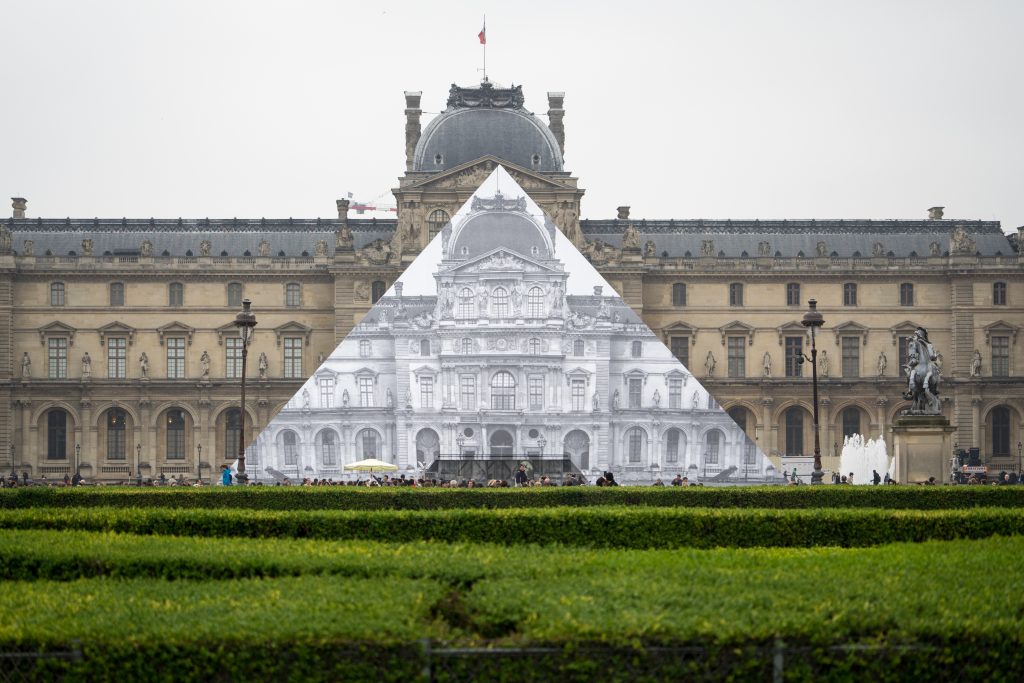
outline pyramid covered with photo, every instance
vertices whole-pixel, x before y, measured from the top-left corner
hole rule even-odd
[[[691,482],[762,483],[780,480],[775,468],[738,425],[500,165],[256,438],[247,451],[247,470],[255,480],[367,479],[367,472],[353,467],[366,460],[380,461],[372,475],[466,481],[511,480],[522,462],[532,477],[592,482],[609,471],[619,483],[666,483],[680,475]]]

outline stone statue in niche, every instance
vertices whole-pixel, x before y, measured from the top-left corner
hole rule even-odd
[[[715,255],[714,240],[702,240],[701,255],[704,257],[711,257]]]
[[[210,240],[202,240],[200,243],[200,256],[205,257],[209,257],[211,254],[212,244]]]
[[[772,360],[769,352],[765,352],[763,359],[763,377],[771,377],[772,371]]]
[[[877,365],[878,373],[878,377],[884,377],[887,369],[888,360],[884,350],[880,352]]]
[[[624,231],[622,239],[622,249],[637,250],[640,248],[640,241],[641,237],[639,232],[633,224],[629,223]]]
[[[343,223],[336,233],[336,248],[340,250],[348,250],[352,249],[354,241],[352,233],[347,223]]]
[[[144,352],[142,352],[139,359],[140,373],[140,377],[143,379],[148,379],[149,365],[148,355]]]
[[[93,256],[93,239],[87,238],[83,239],[81,244],[82,246],[83,256]]]
[[[826,350],[823,349],[818,359],[818,373],[821,377],[826,378],[829,376],[829,358]]]
[[[23,240],[23,256],[34,256],[34,240]]]
[[[320,257],[324,257],[328,255],[328,243],[324,240],[318,240],[315,245],[315,256]]]
[[[302,400],[302,411],[310,411],[310,401],[311,399],[309,391],[304,388],[301,396]]]
[[[258,361],[259,379],[267,379],[267,373],[269,364],[267,356],[265,352],[261,352]]]
[[[661,399],[661,395],[659,389],[655,389],[652,399],[654,408],[656,409],[660,408]]]
[[[618,389],[616,389],[613,394],[612,399],[612,406],[611,406],[613,410],[618,410],[620,407],[620,393]]]
[[[21,363],[22,371],[22,378],[27,379],[31,378],[31,365],[32,367],[31,359],[26,351],[25,353],[24,351]]]
[[[716,361],[714,357],[713,352],[709,350],[705,360],[705,368],[707,377],[712,377],[716,366]]]
[[[600,409],[600,397],[599,392],[595,390],[592,401],[593,409],[594,412],[598,412]]]
[[[941,245],[937,242],[931,242],[929,246],[929,250],[930,256],[935,257],[941,256]]]
[[[349,408],[350,397],[349,393],[347,389],[344,389],[342,395],[342,408]]]
[[[978,377],[981,375],[982,365],[982,357],[980,351],[976,349],[972,356],[970,368],[970,377]]]
[[[271,246],[269,242],[265,240],[261,240],[258,246],[258,255],[261,257],[269,257],[271,254]]]
[[[976,251],[976,244],[974,240],[970,238],[963,226],[957,226],[951,235],[950,240],[950,249],[951,253],[965,255],[973,255]]]
[[[201,371],[201,379],[208,379],[210,371],[211,359],[207,351],[205,349],[201,355],[200,359]]]
[[[700,406],[700,395],[699,391],[695,390],[692,395],[692,405],[693,409],[698,409]]]
[[[656,257],[656,243],[652,240],[648,240],[645,244],[644,249],[644,253],[645,257]]]
[[[91,359],[88,352],[85,352],[82,358],[82,378],[87,379],[91,378]]]
[[[149,258],[153,256],[153,243],[149,240],[145,240],[141,243],[140,250],[140,256]]]
[[[386,408],[394,408],[394,399],[393,392],[389,386],[386,391]]]
[[[763,257],[767,257],[771,256],[771,249],[770,242],[766,241],[761,241],[763,242],[759,242],[758,248],[758,252],[759,256]]]
[[[816,245],[816,252],[818,257],[828,257],[827,244],[823,241],[818,241]]]
[[[872,247],[872,257],[880,257],[884,256],[884,245],[880,242],[875,242]]]

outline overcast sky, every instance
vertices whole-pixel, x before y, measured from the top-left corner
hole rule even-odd
[[[496,82],[523,84],[527,108],[543,116],[548,90],[566,91],[566,165],[586,189],[582,217],[613,218],[618,204],[630,204],[636,218],[925,218],[928,206],[946,205],[946,216],[1003,221],[1004,231],[1024,224],[1024,39],[1024,1],[999,1],[715,2],[423,2],[95,1],[0,0],[1,197],[27,196],[29,216],[123,217],[327,217],[335,215],[334,200],[352,191],[360,201],[388,196],[404,169],[404,90],[422,90],[424,110],[439,112],[451,81],[469,84],[479,79],[481,17],[488,14],[488,75]]]

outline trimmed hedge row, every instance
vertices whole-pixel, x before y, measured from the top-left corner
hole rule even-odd
[[[908,509],[960,509],[980,507],[1024,507],[1024,486],[822,486],[792,487],[557,487],[510,489],[437,489],[330,487],[214,487],[202,489],[170,487],[146,487],[58,488],[34,487],[0,490],[0,508],[53,507],[130,507],[225,508],[299,510],[338,509],[365,510],[389,509],[410,510],[621,505],[664,507],[832,508],[839,507]]]
[[[0,510],[0,529],[70,529],[125,532],[138,534],[308,538],[402,542],[425,540],[515,545],[528,543],[621,548],[865,546],[904,541],[944,540],[1024,533],[1024,510],[992,508],[930,511],[869,509],[791,510],[624,507],[518,508],[494,510],[371,511],[298,511],[173,509],[63,508]]]
[[[786,680],[908,679],[919,675],[1015,681],[1024,662],[1024,631],[1020,627],[1024,595],[1004,588],[1024,583],[1023,538],[995,538],[981,541],[911,544],[865,549],[773,549],[694,551],[578,551],[580,571],[563,562],[570,549],[478,548],[496,559],[474,582],[460,587],[383,572],[375,579],[329,576],[196,582],[153,579],[10,582],[0,594],[0,651],[60,650],[82,641],[83,662],[43,660],[33,674],[39,679],[102,680],[209,680],[416,680],[429,665],[433,680],[661,680],[697,676],[765,679],[771,675],[774,654],[784,654]],[[468,654],[426,654],[420,638],[432,638],[432,648],[472,645],[498,649]],[[423,564],[443,565],[446,547],[412,546],[412,552]],[[1000,582],[978,581],[950,591],[950,577],[982,577],[998,567]],[[351,555],[401,552],[401,548],[361,543]],[[544,652],[499,649],[517,647],[552,647]],[[97,553],[102,538],[85,538]],[[195,539],[170,539],[196,548]],[[141,551],[150,539],[137,539]],[[679,648],[664,653],[651,647]]]

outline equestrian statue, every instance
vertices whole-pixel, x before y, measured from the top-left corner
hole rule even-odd
[[[940,370],[937,364],[937,353],[928,339],[927,331],[920,326],[908,342],[906,371],[908,378],[908,390],[903,394],[903,398],[912,402],[911,407],[903,413],[913,415],[939,415],[941,411],[940,401],[937,396]]]

